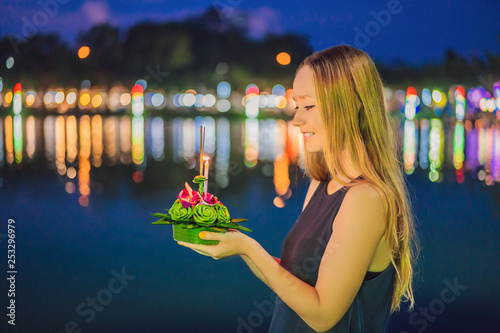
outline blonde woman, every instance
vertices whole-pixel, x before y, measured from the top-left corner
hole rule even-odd
[[[208,232],[199,234],[202,238],[221,241],[214,246],[179,243],[216,259],[239,254],[257,277],[276,293],[276,301],[269,332],[385,332],[391,313],[400,309],[401,301],[409,301],[409,310],[414,306],[412,286],[413,266],[417,251],[412,208],[404,178],[398,147],[384,103],[383,86],[375,65],[366,53],[349,45],[340,45],[309,55],[298,68],[293,84],[293,97],[296,111],[292,123],[303,135],[307,171],[311,179],[302,212],[284,241],[281,260],[273,257],[252,238],[235,230],[222,234]]]

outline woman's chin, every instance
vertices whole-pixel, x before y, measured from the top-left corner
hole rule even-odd
[[[304,149],[309,153],[316,153],[321,151],[322,150],[321,147],[317,147],[306,142],[304,146]]]

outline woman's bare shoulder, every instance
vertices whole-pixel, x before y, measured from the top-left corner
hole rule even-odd
[[[376,201],[382,202],[381,198],[381,194],[374,185],[368,182],[359,182],[361,183],[355,185],[350,188],[346,196],[346,200],[349,197],[356,197],[361,198],[359,197],[370,198]]]
[[[358,184],[351,187],[343,200],[346,202],[346,207],[350,203],[354,206],[359,205],[360,201],[365,205],[370,205],[379,207],[383,213],[382,215],[386,215],[387,211],[386,205],[383,199],[383,194],[372,184],[368,182],[362,182]]]
[[[356,195],[361,195],[358,193],[364,193],[362,194],[366,195],[373,197],[377,197],[380,198],[381,195],[379,191],[372,183],[366,181],[362,181],[357,184],[351,187],[352,188],[348,191],[351,193],[351,196]]]
[[[384,204],[380,194],[373,185],[365,183],[361,183],[351,187],[345,196],[338,213],[332,226],[332,233],[336,227],[339,227],[345,223],[359,225],[362,229],[366,227],[375,228],[370,230],[377,230],[382,233],[381,236],[384,235],[386,223]]]

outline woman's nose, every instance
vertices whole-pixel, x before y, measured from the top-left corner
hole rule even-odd
[[[304,121],[302,117],[302,113],[299,108],[299,110],[296,111],[291,123],[292,123],[293,126],[298,127],[304,123]]]

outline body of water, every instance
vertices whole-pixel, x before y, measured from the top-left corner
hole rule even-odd
[[[123,115],[41,116],[1,117],[0,250],[5,254],[1,266],[7,278],[8,220],[15,226],[15,284],[16,326],[7,325],[9,280],[2,278],[0,303],[4,312],[1,326],[17,332],[112,332],[268,332],[274,297],[270,289],[257,279],[239,256],[215,260],[178,245],[173,241],[171,226],[150,225],[156,219],[149,214],[168,209],[181,189],[198,173],[199,125],[207,127],[205,152],[210,158],[209,192],[215,194],[228,207],[232,217],[248,218],[244,225],[254,230],[247,234],[257,240],[273,256],[280,257],[283,241],[300,213],[308,186],[300,157],[302,149],[300,133],[285,119],[236,119],[209,116],[192,118],[134,117]],[[499,324],[497,300],[500,295],[497,241],[500,235],[500,132],[494,125],[481,120],[448,123],[436,118],[405,121],[394,118],[404,154],[406,176],[414,202],[422,248],[415,284],[415,311],[395,313],[391,319],[389,332],[495,332]]]

